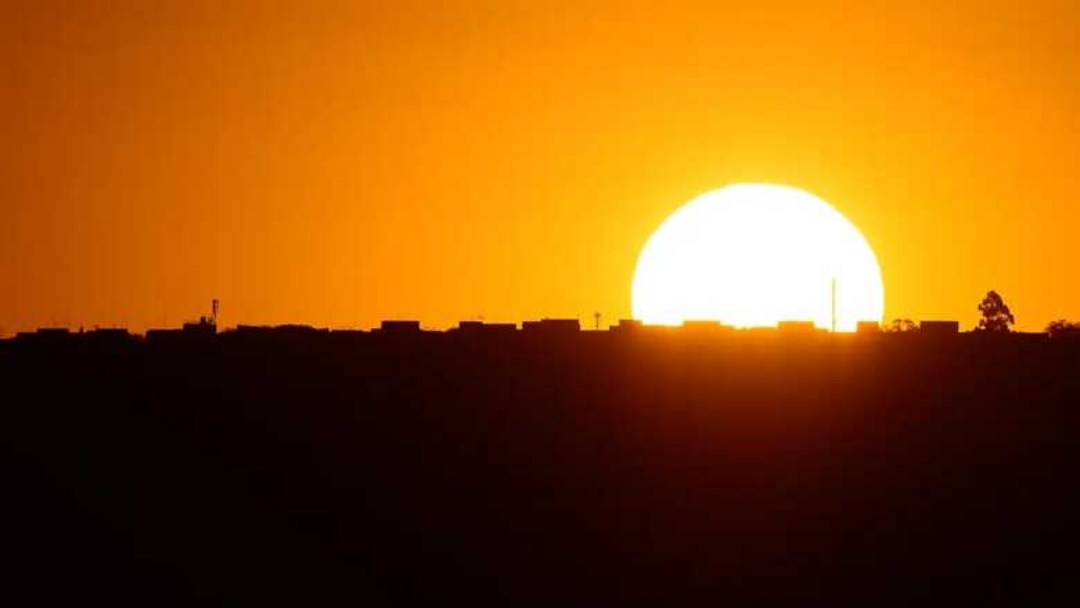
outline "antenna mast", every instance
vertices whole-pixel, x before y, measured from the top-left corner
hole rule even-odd
[[[834,276],[831,281],[831,329],[832,333],[836,333],[837,323],[837,280]]]

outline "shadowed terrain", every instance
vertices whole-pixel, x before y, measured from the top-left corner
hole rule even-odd
[[[1064,456],[1079,417],[1080,342],[1033,336],[870,336],[694,335],[689,332],[506,332],[502,334],[320,332],[294,329],[152,339],[80,336],[0,342],[0,443],[5,484],[2,529],[10,593],[31,593],[40,599],[132,597],[153,603],[444,604],[453,600],[611,605],[629,600],[675,604],[799,600],[1040,600],[1074,592],[1078,476]]]

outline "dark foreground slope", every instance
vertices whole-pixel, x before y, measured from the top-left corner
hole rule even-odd
[[[0,345],[0,432],[4,481],[2,524],[5,595],[32,593],[41,601],[70,597],[144,600],[148,603],[447,604],[453,599],[611,604],[626,601],[744,605],[765,600],[1034,600],[1075,594],[1077,467],[1064,454],[1074,449],[1080,402],[1080,345],[1031,338],[919,340],[907,336],[858,339],[581,334],[560,337],[282,333],[182,341]]]

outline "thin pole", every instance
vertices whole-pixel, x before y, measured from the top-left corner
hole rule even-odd
[[[837,280],[833,276],[831,284],[831,327],[832,333],[836,333],[837,319],[837,299],[836,301],[837,293]]]

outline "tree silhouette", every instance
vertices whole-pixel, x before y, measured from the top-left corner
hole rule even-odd
[[[885,329],[886,332],[891,333],[910,333],[918,331],[918,325],[910,319],[902,319],[898,318],[891,321],[891,322]]]
[[[1080,336],[1080,323],[1072,322],[1062,319],[1051,322],[1045,329],[1046,333],[1053,338],[1057,338],[1071,336]]]
[[[997,332],[1007,333],[1015,323],[1015,319],[1009,308],[1000,295],[992,289],[986,295],[978,307],[982,317],[977,328],[978,331]]]

